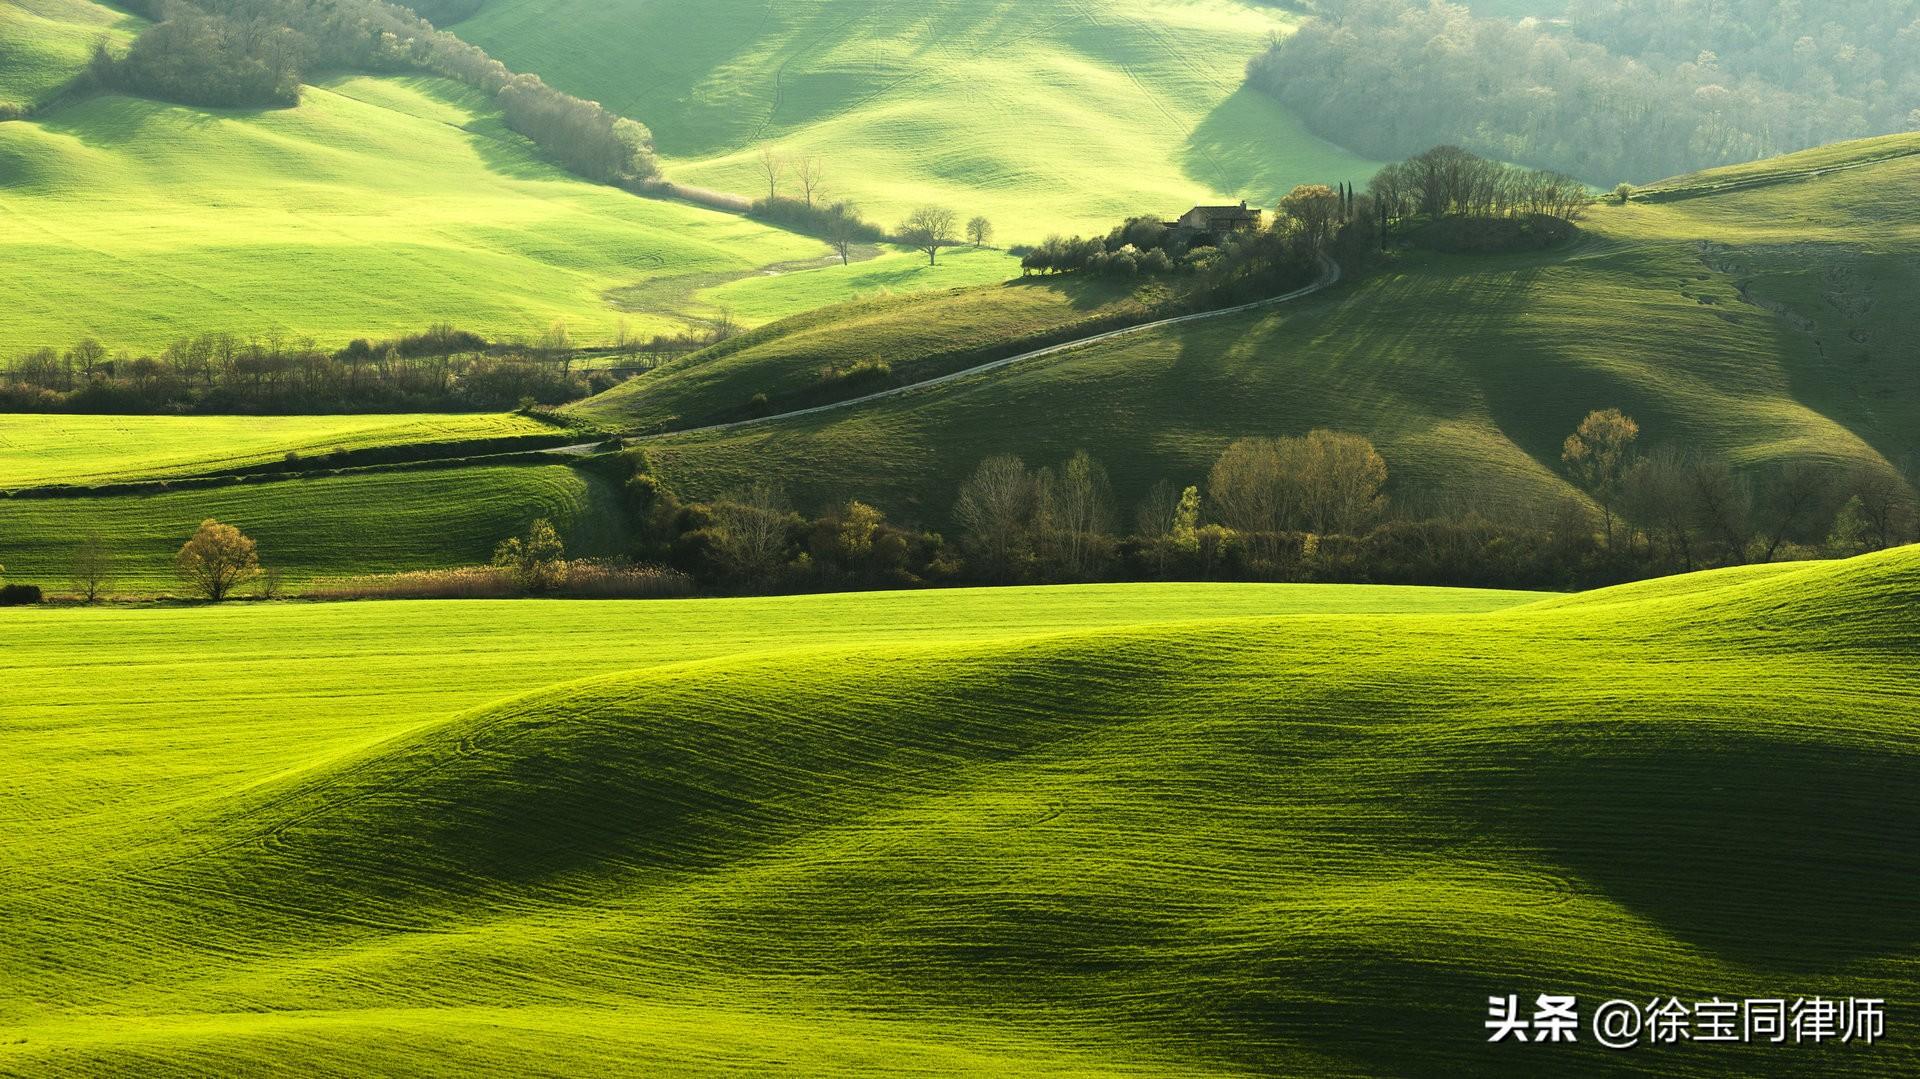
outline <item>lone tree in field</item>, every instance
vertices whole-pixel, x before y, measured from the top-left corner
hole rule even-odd
[[[208,519],[203,521],[195,535],[182,547],[176,558],[177,572],[196,592],[211,602],[222,602],[237,587],[259,576],[261,572],[256,543],[233,526]]]
[[[983,216],[975,216],[967,224],[966,230],[968,238],[974,248],[979,249],[990,243],[994,235],[994,228],[991,222]]]
[[[930,265],[936,265],[938,251],[955,243],[954,231],[958,216],[950,209],[930,205],[914,210],[901,227],[901,240],[907,244],[928,254]]]
[[[551,522],[545,518],[537,518],[530,524],[524,536],[510,537],[496,546],[492,565],[505,571],[515,584],[529,592],[542,593],[557,587],[565,578],[564,544]]]
[[[778,182],[787,170],[787,161],[770,146],[761,146],[758,157],[758,164],[769,185],[768,204],[772,204],[778,199]]]
[[[87,537],[76,551],[73,562],[71,585],[73,591],[86,603],[95,603],[105,590],[109,582],[108,575],[109,565],[105,544],[101,537],[96,534]]]
[[[1614,508],[1619,498],[1623,480],[1633,461],[1633,446],[1640,430],[1636,422],[1617,409],[1591,411],[1563,444],[1562,459],[1574,481],[1586,491],[1602,509],[1607,545],[1612,548]]]
[[[824,223],[824,234],[826,241],[835,254],[842,258],[843,265],[849,265],[851,250],[861,241],[864,229],[856,208],[850,203],[841,202],[831,208]]]

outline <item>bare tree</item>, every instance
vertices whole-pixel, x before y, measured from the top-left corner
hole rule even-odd
[[[1622,478],[1620,505],[1623,512],[1645,529],[1651,543],[1664,544],[1669,559],[1690,572],[1694,567],[1694,532],[1697,518],[1689,485],[1689,463],[1682,454],[1670,447],[1662,447],[1636,461]]]
[[[966,530],[969,543],[993,572],[1009,575],[1015,570],[1028,543],[1030,526],[1035,510],[1036,482],[1021,459],[1011,455],[997,455],[984,459],[960,488],[953,515]]]
[[[1881,550],[1900,544],[1911,530],[1915,507],[1900,480],[1890,470],[1863,465],[1854,469],[1849,478],[1848,487],[1853,498],[1858,500],[1860,513],[1865,526],[1862,538],[1871,550]]]
[[[1574,481],[1591,496],[1602,510],[1608,546],[1612,548],[1614,509],[1619,495],[1621,482],[1632,463],[1633,445],[1639,434],[1637,423],[1617,409],[1591,411],[1563,444],[1562,459]]]
[[[843,265],[849,264],[852,249],[861,241],[863,231],[856,209],[851,203],[835,204],[824,223],[825,238],[831,249],[842,258]]]
[[[1724,562],[1728,564],[1745,564],[1752,536],[1751,525],[1753,498],[1750,482],[1721,460],[1695,460],[1688,471],[1689,487],[1702,534],[1721,547]]]
[[[1242,438],[1229,445],[1211,468],[1206,489],[1215,514],[1224,525],[1245,535],[1254,551],[1265,558],[1278,557],[1278,534],[1292,528],[1304,502],[1304,453],[1301,439]]]
[[[911,213],[901,227],[901,238],[904,243],[928,254],[930,266],[936,264],[938,251],[955,243],[954,231],[957,216],[951,209],[929,205],[918,208]]]
[[[785,158],[779,154],[771,146],[763,145],[758,154],[758,165],[768,183],[768,203],[771,204],[778,199],[778,184],[788,167]]]
[[[800,158],[794,166],[794,175],[801,188],[805,203],[810,209],[813,205],[816,194],[821,190],[824,179],[824,165],[819,158],[810,155]]]
[[[1106,470],[1084,450],[1079,450],[1063,465],[1058,476],[1043,486],[1045,516],[1050,538],[1057,552],[1060,565],[1067,575],[1077,578],[1089,576],[1098,567],[1103,551],[1104,541],[1111,533],[1113,518],[1111,485]]]
[[[71,585],[74,592],[87,603],[96,603],[110,583],[109,573],[110,564],[105,543],[98,534],[90,534],[83,541],[74,556]]]
[[[1817,516],[1825,500],[1829,480],[1824,470],[1803,462],[1794,462],[1786,465],[1768,488],[1766,512],[1770,522],[1765,546],[1761,553],[1760,562],[1770,562],[1783,544],[1795,535],[1804,532]]]
[[[770,578],[785,564],[791,512],[784,494],[776,487],[765,482],[758,482],[725,495],[713,505],[713,516],[721,534],[719,553],[729,571],[743,580],[755,581]]]
[[[976,249],[982,248],[991,241],[994,235],[994,228],[991,222],[985,216],[975,216],[967,223],[966,232],[969,240]]]
[[[1385,461],[1368,439],[1353,434],[1317,429],[1309,433],[1302,442],[1304,512],[1311,529],[1319,534],[1356,534],[1374,523],[1384,511],[1387,499],[1382,492],[1388,476]]]
[[[1137,535],[1150,540],[1157,540],[1171,534],[1174,524],[1174,517],[1179,507],[1180,489],[1170,481],[1163,478],[1151,486],[1136,508],[1135,519],[1135,530]]]
[[[208,518],[181,549],[176,558],[176,567],[180,576],[202,596],[216,604],[228,597],[234,588],[259,576],[261,569],[255,542],[234,527]]]

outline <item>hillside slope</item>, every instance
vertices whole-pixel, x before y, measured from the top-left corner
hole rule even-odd
[[[30,108],[46,103],[83,72],[97,42],[124,45],[144,22],[122,11],[86,0],[0,0],[0,107]]]
[[[154,1076],[301,1067],[316,1075],[448,1071],[748,1073],[1351,1074],[1904,1075],[1920,1064],[1914,1045],[1642,1047],[1488,1045],[1481,1022],[1488,993],[1570,991],[1583,1000],[1873,994],[1895,1015],[1920,1003],[1913,829],[1920,824],[1918,548],[1855,560],[1486,613],[1309,614],[837,648],[823,641],[570,683],[451,716],[412,715],[346,740],[319,727],[259,743],[253,773],[91,804],[87,776],[105,763],[31,739],[28,796],[11,800],[0,909],[0,1073],[137,1068]],[[175,745],[206,737],[190,719]],[[197,753],[235,757],[211,739]]]
[[[1912,362],[1920,315],[1907,300],[1920,286],[1920,205],[1888,194],[1920,185],[1920,156],[1886,156],[1920,142],[1915,135],[1822,150],[1821,168],[1850,161],[1860,167],[1670,202],[1593,206],[1580,242],[1561,250],[1521,255],[1448,255],[1405,251],[1387,270],[1283,307],[1148,333],[853,410],[651,443],[664,475],[695,496],[709,496],[757,477],[776,479],[808,506],[859,496],[898,516],[943,525],[959,480],[983,457],[1009,451],[1048,464],[1084,447],[1107,464],[1123,497],[1136,498],[1158,479],[1194,484],[1225,444],[1242,435],[1298,434],[1320,425],[1364,433],[1379,445],[1393,474],[1393,496],[1416,507],[1476,506],[1498,517],[1530,513],[1576,496],[1559,469],[1560,443],[1589,409],[1620,407],[1641,421],[1644,446],[1679,445],[1759,470],[1798,460],[1896,470],[1910,483],[1920,478],[1920,366]],[[888,355],[888,336],[861,337],[856,317],[835,350]],[[643,379],[621,391],[637,407],[649,391]],[[1789,175],[1806,171],[1792,157],[1774,165]],[[819,312],[808,326],[823,334],[830,312]]]
[[[380,471],[85,498],[0,500],[0,545],[10,580],[39,583],[51,591],[66,591],[76,553],[93,537],[101,542],[113,591],[129,595],[181,593],[173,562],[181,546],[203,520],[213,518],[240,528],[258,542],[260,561],[295,589],[317,579],[486,563],[501,539],[523,532],[534,518],[548,518],[565,538],[571,556],[603,559],[628,553],[628,517],[617,484],[558,462],[404,471]]]
[[[861,395],[894,383],[907,384],[972,367],[1002,356],[1147,320],[1173,296],[1164,285],[1077,278],[1047,279],[1025,278],[996,286],[899,296],[829,306],[794,316],[679,359],[569,407],[570,413],[622,430],[681,429],[744,418],[757,411],[776,413]],[[884,374],[873,374],[874,365],[886,365]]]
[[[202,110],[110,95],[92,98],[0,129],[0,259],[35,271],[0,278],[0,355],[94,335],[113,348],[159,348],[179,335],[205,332],[316,337],[325,346],[413,331],[442,320],[494,337],[535,336],[562,319],[582,342],[610,341],[622,317],[639,336],[686,326],[673,312],[620,311],[607,292],[696,274],[702,284],[825,253],[824,244],[729,215],[642,198],[573,178],[545,162],[472,92],[442,79],[341,77],[307,89],[300,107],[286,110]]]
[[[1005,241],[1037,241],[1050,232],[1099,229],[1132,212],[1174,214],[1211,195],[1271,202],[1296,183],[1365,179],[1373,165],[1317,138],[1269,99],[1241,88],[1245,63],[1291,23],[1275,10],[1226,0],[1033,3],[1008,0],[944,0],[906,5],[875,0],[804,0],[770,5],[754,0],[615,0],[488,0],[477,15],[452,27],[507,63],[650,124],[673,180],[748,194],[765,194],[758,147],[822,159],[831,196],[851,198],[889,225],[918,203],[937,202],[992,218]]]

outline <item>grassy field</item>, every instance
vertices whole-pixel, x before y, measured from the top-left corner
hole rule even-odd
[[[1499,518],[1538,512],[1575,493],[1559,470],[1560,443],[1589,409],[1620,406],[1642,423],[1642,446],[1679,445],[1758,469],[1797,459],[1889,469],[1920,480],[1920,369],[1908,360],[1920,318],[1909,298],[1920,285],[1920,207],[1885,194],[1920,184],[1920,157],[1907,156],[1794,182],[1666,203],[1594,206],[1580,242],[1560,252],[1460,257],[1406,251],[1386,270],[1284,307],[1156,331],[850,410],[653,443],[663,474],[692,495],[707,496],[764,476],[782,484],[809,508],[857,495],[902,518],[944,526],[956,486],[981,458],[1004,451],[1051,464],[1084,447],[1107,464],[1124,499],[1136,498],[1158,479],[1196,484],[1220,449],[1239,435],[1297,434],[1322,425],[1365,433],[1379,445],[1393,475],[1393,497],[1416,506],[1477,507]],[[891,355],[899,327],[863,327],[857,315],[835,334],[824,311],[809,328],[844,354]],[[1910,137],[1826,150],[1823,161],[1874,161]],[[619,406],[641,413],[651,389],[644,379],[587,410]],[[732,385],[710,407],[734,406]]]
[[[50,591],[66,591],[75,552],[92,535],[105,543],[115,592],[134,594],[179,592],[172,558],[202,520],[211,517],[239,527],[258,542],[262,564],[280,571],[291,589],[317,578],[432,568],[486,562],[499,540],[522,531],[537,516],[551,519],[576,557],[614,556],[628,546],[618,490],[607,481],[561,464],[352,474],[111,497],[0,500],[0,545],[9,580],[39,583]]]
[[[570,407],[573,413],[610,428],[647,430],[691,426],[748,416],[750,400],[763,394],[767,410],[779,411],[859,396],[894,382],[916,382],[1037,346],[1148,319],[1170,294],[1166,287],[1067,277],[1024,279],[987,287],[885,297],[824,308],[793,317],[678,360]],[[889,366],[886,378],[851,379],[831,374],[878,362]]]
[[[154,348],[193,332],[311,335],[326,345],[420,329],[442,320],[494,337],[535,335],[562,319],[581,342],[610,341],[621,317],[640,335],[686,326],[680,316],[621,313],[604,295],[610,290],[692,274],[749,275],[763,265],[822,255],[824,244],[729,215],[634,196],[571,178],[543,161],[465,89],[441,80],[347,77],[310,88],[296,110],[207,111],[107,95],[62,108],[30,122],[0,125],[0,259],[35,271],[0,278],[0,355],[93,335],[114,348]]]
[[[735,1073],[1630,1075],[1910,1074],[1920,1059],[1896,1018],[1920,1001],[1911,833],[1920,823],[1920,764],[1914,733],[1920,548],[1846,562],[1736,571],[1529,605],[1525,597],[1342,588],[1148,586],[668,603],[285,605],[220,609],[0,611],[10,759],[0,916],[0,1072],[195,1074],[299,1068],[314,1075],[461,1071]],[[1481,1025],[1488,993],[1565,990],[1583,999],[1817,994],[1887,997],[1889,1041],[1876,1046],[1489,1047]]]
[[[1271,100],[1242,88],[1244,64],[1292,22],[1277,10],[1224,0],[1039,4],[994,0],[937,0],[908,6],[876,0],[810,0],[772,5],[744,0],[662,4],[628,0],[493,0],[453,30],[510,64],[650,124],[674,180],[749,194],[766,191],[757,163],[762,143],[791,157],[820,156],[831,196],[851,198],[888,225],[916,204],[933,201],[994,219],[1004,242],[1037,241],[1052,231],[1100,230],[1131,213],[1176,214],[1213,196],[1272,202],[1297,182],[1364,181],[1375,165],[1317,138]]]
[[[29,108],[53,98],[84,70],[96,43],[104,41],[114,45],[125,45],[144,21],[121,11],[85,0],[0,0],[0,104]]]
[[[310,457],[364,449],[557,434],[556,428],[515,414],[377,414],[346,416],[125,416],[0,414],[0,491],[47,484],[92,484],[212,474],[230,469],[279,461],[289,453]]]
[[[754,327],[837,303],[902,294],[995,284],[1021,276],[1019,261],[1002,250],[957,248],[945,252],[931,266],[922,252],[893,245],[882,245],[872,259],[845,265],[833,264],[791,273],[763,273],[722,283],[696,292],[695,300],[708,309],[728,311],[741,325]]]

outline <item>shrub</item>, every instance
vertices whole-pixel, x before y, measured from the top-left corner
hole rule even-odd
[[[521,597],[529,593],[507,568],[496,566],[470,566],[348,578],[321,583],[307,592],[307,598],[329,600],[422,599],[492,599]],[[690,595],[695,590],[692,579],[666,567],[578,560],[560,564],[548,595],[585,598],[670,598]]]
[[[0,587],[0,607],[13,606],[37,605],[43,602],[43,595],[40,586],[26,584],[8,584]]]
[[[564,544],[548,519],[538,518],[530,524],[524,536],[508,538],[499,544],[493,556],[493,566],[502,571],[520,589],[537,593],[551,591],[565,580]]]

